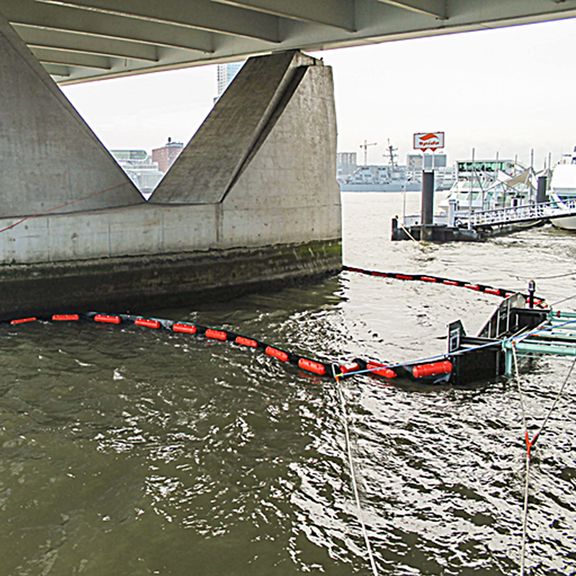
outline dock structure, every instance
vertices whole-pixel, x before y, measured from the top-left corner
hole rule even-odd
[[[540,225],[556,218],[576,216],[576,200],[569,200],[565,202],[550,201],[552,202],[535,203],[488,210],[476,210],[471,212],[454,215],[446,214],[434,215],[433,224],[422,224],[420,216],[406,216],[401,224],[396,217],[392,222],[392,240],[428,240],[440,242],[445,241],[479,241],[489,237],[514,232],[528,227]],[[421,233],[424,228],[427,234]]]
[[[517,368],[517,358],[524,360],[541,356],[576,357],[576,312],[530,308],[528,299],[523,295],[515,294],[504,301],[494,313],[477,336],[468,336],[460,320],[449,325],[447,359],[453,363],[453,369],[450,380],[454,384],[467,384],[483,380],[488,380],[502,376],[513,377]]]
[[[482,229],[514,224],[537,222],[561,217],[576,216],[576,200],[569,200],[565,202],[558,202],[554,201],[545,203],[539,203],[516,206],[490,210],[475,211],[468,215],[467,219],[461,218],[463,225],[469,228]]]
[[[535,328],[517,336],[503,341],[502,345],[505,355],[505,376],[511,376],[514,372],[514,348],[519,355],[531,355],[536,356],[540,355],[563,356],[576,356],[576,312],[556,311],[551,310],[541,324]]]

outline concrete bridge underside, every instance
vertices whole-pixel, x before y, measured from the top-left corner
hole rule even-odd
[[[33,0],[0,0],[0,311],[0,316],[66,308],[163,306],[204,294],[215,295],[334,272],[341,267],[341,223],[339,190],[335,179],[336,127],[331,69],[293,48],[318,49],[576,16],[576,0],[321,0]],[[249,60],[148,202],[144,199],[61,92],[53,78],[70,82],[241,58],[249,54],[262,54]]]
[[[572,17],[576,16],[576,0],[161,0],[0,0],[0,10],[49,73],[63,83],[194,65],[244,59],[251,56],[295,49],[316,50],[483,29]]]

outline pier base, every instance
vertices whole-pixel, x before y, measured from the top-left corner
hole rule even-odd
[[[29,311],[118,307],[134,310],[149,306],[161,307],[196,298],[213,298],[335,272],[341,269],[341,197],[336,180],[336,122],[331,68],[295,50],[248,60],[147,203],[5,20],[0,17],[0,100],[3,104],[0,131],[0,156],[6,161],[0,174],[0,314],[25,314]]]

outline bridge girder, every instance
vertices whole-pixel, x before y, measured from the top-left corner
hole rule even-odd
[[[382,42],[566,18],[576,17],[576,0],[420,0],[165,0],[159,2],[152,0],[0,0],[0,10],[48,71],[62,84],[212,63],[240,60],[252,55],[290,49],[317,50]]]

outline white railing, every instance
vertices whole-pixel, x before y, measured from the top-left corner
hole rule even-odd
[[[566,201],[561,203],[557,202],[523,205],[499,209],[479,211],[474,212],[470,215],[463,216],[458,217],[462,223],[474,227],[490,225],[502,225],[517,222],[523,222],[568,216],[576,216],[576,199]]]

